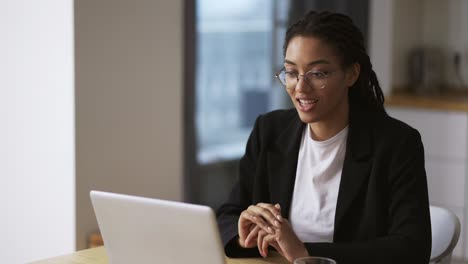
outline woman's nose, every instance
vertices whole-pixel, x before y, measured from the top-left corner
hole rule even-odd
[[[302,92],[306,91],[310,89],[310,87],[304,77],[305,76],[300,76],[298,81],[295,87],[295,90],[301,92]]]

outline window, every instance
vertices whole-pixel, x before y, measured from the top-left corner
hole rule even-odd
[[[216,208],[225,200],[237,176],[238,159],[243,155],[248,137],[257,115],[275,109],[293,107],[287,94],[279,83],[275,80],[274,75],[283,65],[282,46],[289,21],[295,21],[309,10],[329,9],[351,14],[355,18],[366,21],[367,17],[359,15],[367,12],[367,5],[356,5],[345,0],[240,0],[227,2],[212,0],[186,0],[185,5],[186,14],[185,33],[186,40],[185,47],[185,117],[184,146],[185,199],[190,202],[209,205]],[[356,0],[360,3],[369,0]]]
[[[219,161],[238,159],[243,154],[248,136],[256,118],[259,114],[284,106],[284,92],[275,81],[274,74],[279,68],[282,62],[281,48],[286,26],[287,12],[287,1],[255,0],[244,0],[232,1],[227,4],[221,1],[211,0],[198,0],[196,6],[196,31],[197,47],[195,61],[195,123],[197,146],[196,157],[199,164],[208,164]]]

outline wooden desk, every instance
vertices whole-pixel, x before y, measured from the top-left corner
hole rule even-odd
[[[56,257],[52,258],[31,263],[32,264],[108,264],[109,262],[106,252],[104,247],[96,247],[98,248],[89,249],[76,252],[68,255]],[[229,264],[283,264],[290,263],[276,252],[270,252],[271,256],[265,259],[259,258],[250,258],[238,259],[226,258],[226,263]]]

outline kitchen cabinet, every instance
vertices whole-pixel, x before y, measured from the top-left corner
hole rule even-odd
[[[468,259],[468,250],[467,246],[468,236],[466,229],[468,222],[467,215],[468,211],[468,196],[466,191],[468,183],[467,181],[468,177],[467,165],[468,157],[467,152],[468,148],[467,144],[468,122],[468,112],[458,111],[421,109],[409,107],[401,107],[391,106],[386,108],[389,115],[406,123],[418,130],[421,135],[423,144],[425,149],[425,163],[428,182],[429,198],[431,204],[445,207],[453,211],[459,217],[461,224],[461,233],[459,241],[452,256],[459,259],[463,258]]]

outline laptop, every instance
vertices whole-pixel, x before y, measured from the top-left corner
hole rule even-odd
[[[225,263],[225,257],[214,212],[210,207],[185,203],[118,194],[91,190],[90,195],[95,213],[109,259],[111,264],[137,263],[142,264],[156,263],[161,264],[220,264]]]

